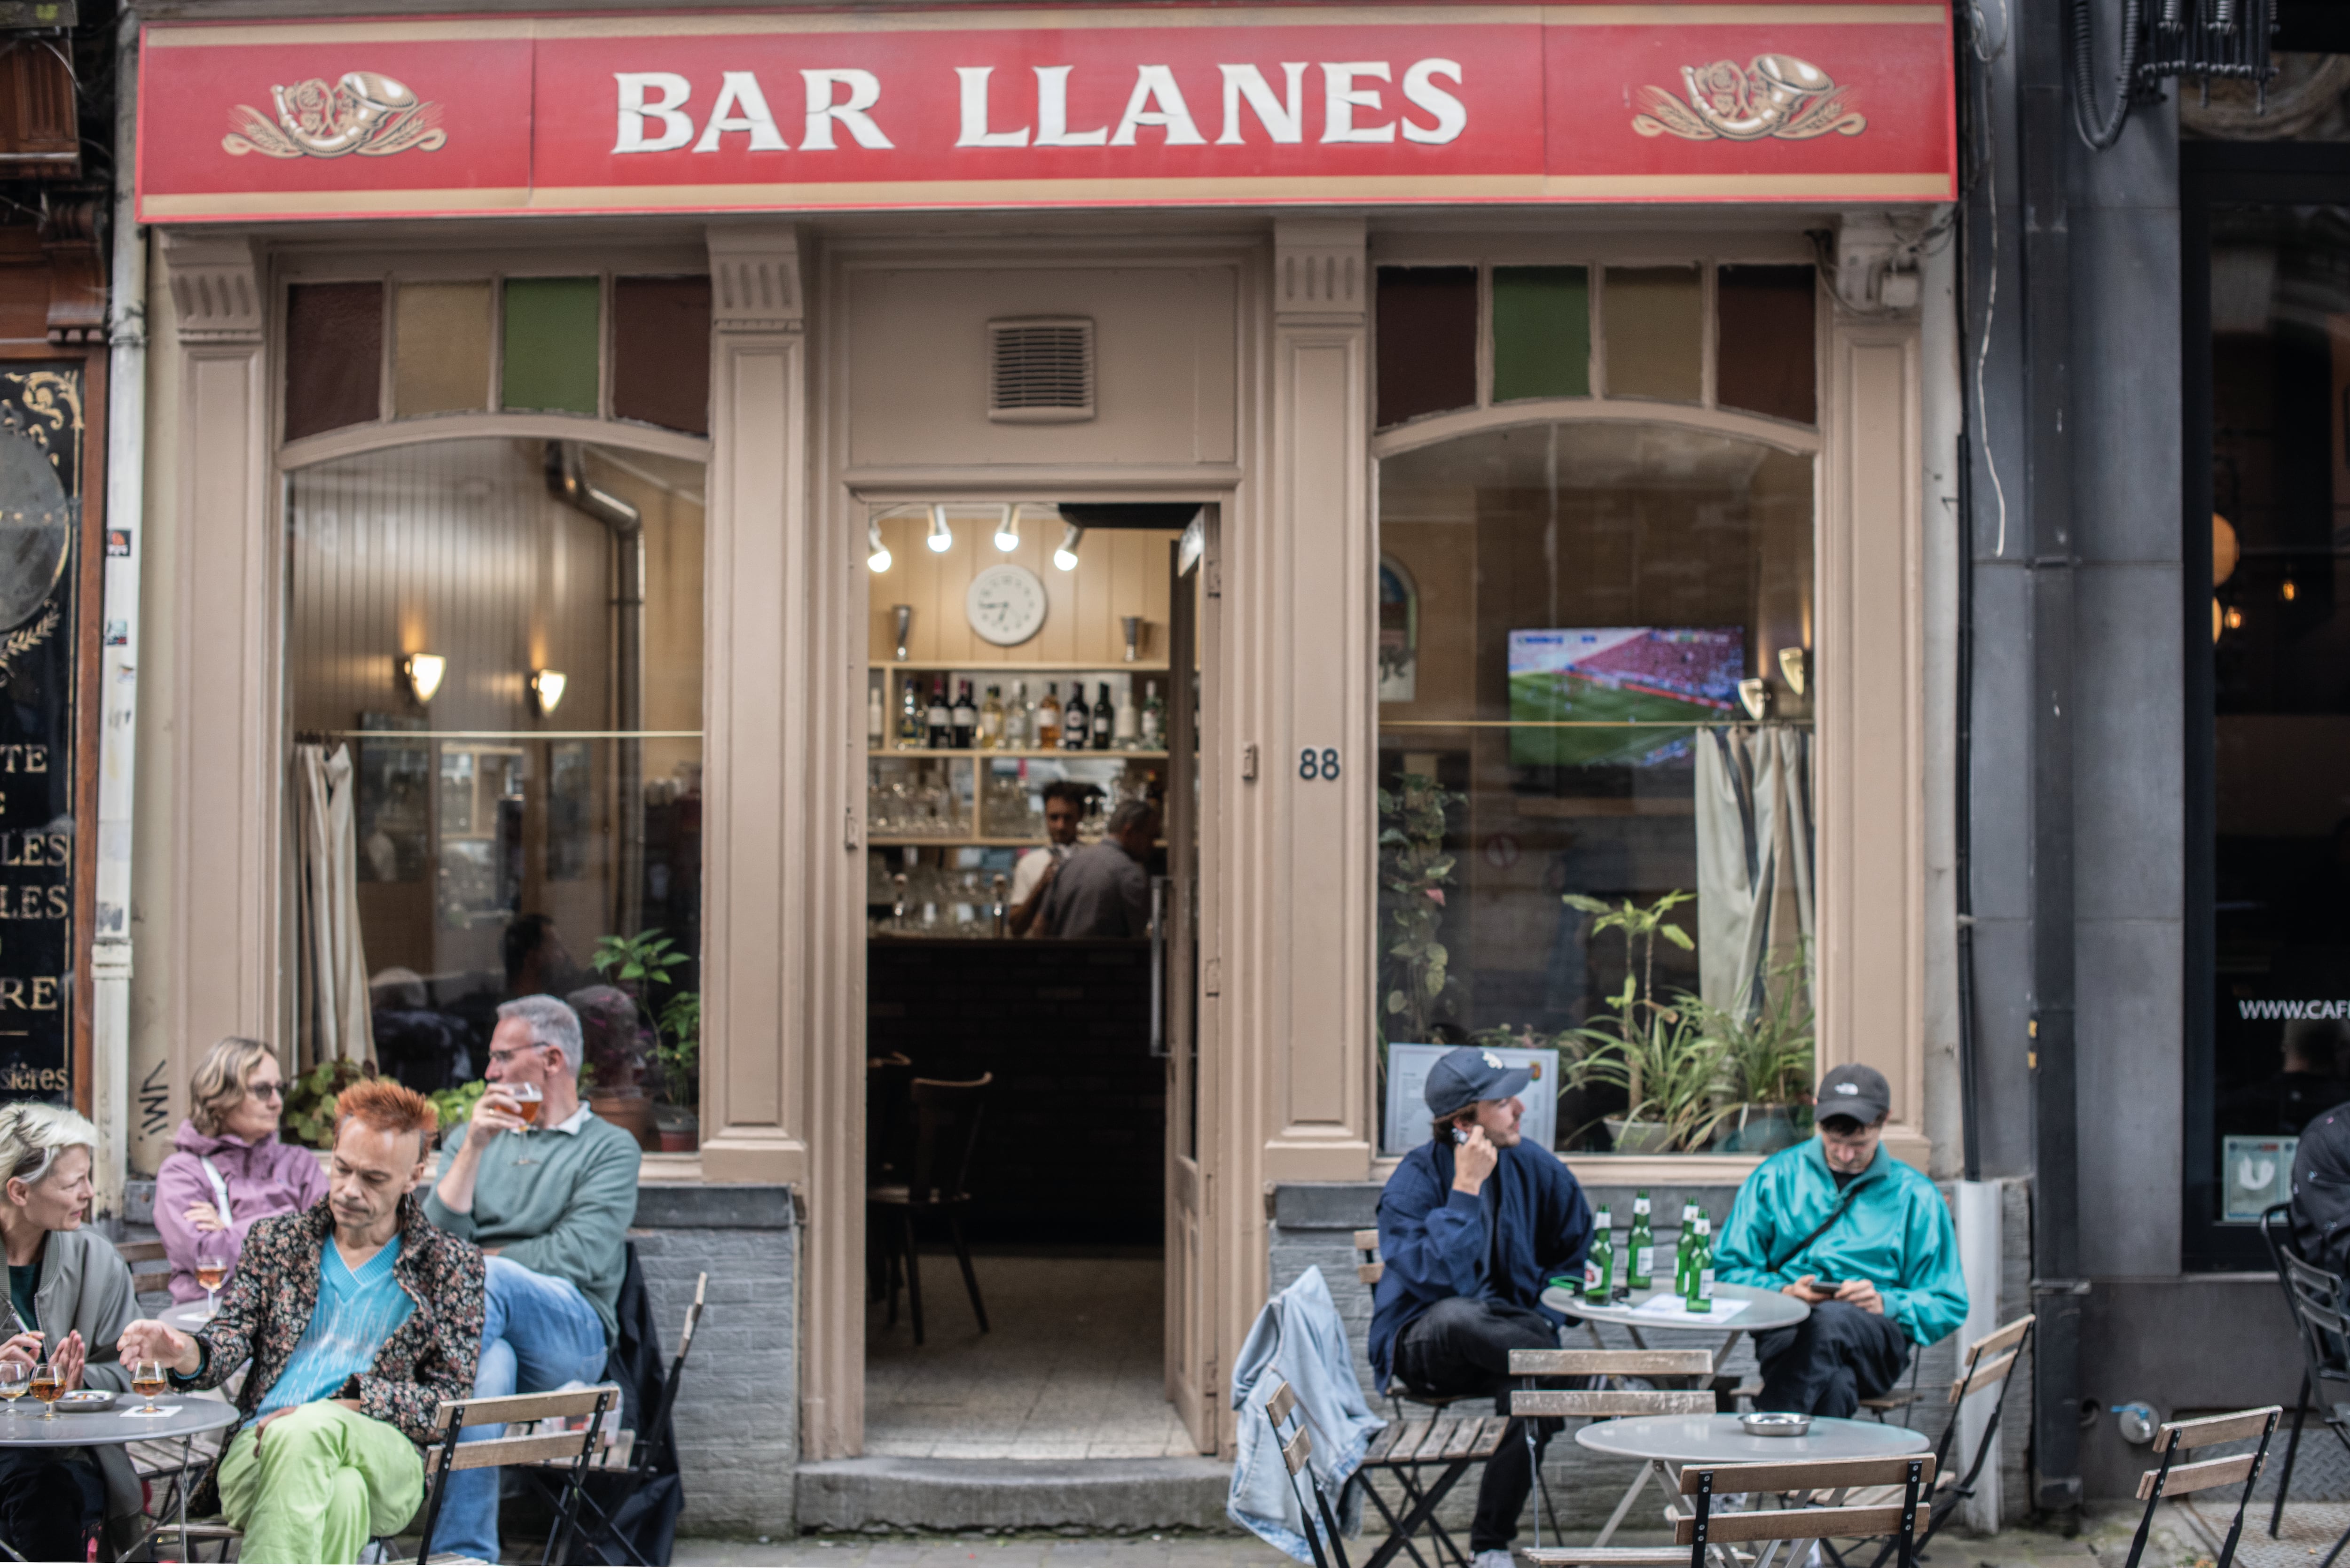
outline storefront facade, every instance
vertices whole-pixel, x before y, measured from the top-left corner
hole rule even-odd
[[[700,1007],[695,1149],[647,1157],[654,1211],[694,1189],[788,1190],[791,1299],[761,1305],[795,1404],[714,1443],[762,1468],[863,1453],[868,947],[885,936],[871,886],[910,840],[873,818],[885,776],[875,692],[894,719],[910,671],[1114,669],[1113,620],[1196,710],[1168,724],[1170,857],[1188,947],[1170,963],[1165,1183],[1169,1396],[1201,1453],[1230,1448],[1229,1360],[1274,1276],[1281,1207],[1379,1179],[1407,1132],[1382,1100],[1406,1044],[1581,1026],[1623,980],[1617,937],[1561,906],[1698,893],[1669,980],[1713,998],[1796,983],[1816,1009],[1819,1060],[1876,1064],[1895,1086],[1892,1151],[1939,1176],[1956,1171],[1958,1090],[1948,1032],[1948,784],[1934,769],[1938,588],[1924,514],[1958,415],[1938,387],[1931,226],[1956,192],[1949,12],[1944,5],[1213,9],[150,22],[140,47],[140,218],[154,234],[136,920],[145,920],[126,1080],[140,1086],[130,1166],[160,1158],[201,1045],[229,1033],[279,1040],[300,1069],[469,1017],[471,977],[553,962],[513,917],[540,911],[573,942],[667,934]],[[1638,1105],[1563,1101],[1554,1145],[1591,1187],[1700,1189],[1717,1218],[1756,1155],[1689,1126],[1644,1144]],[[991,515],[1018,564],[1076,524],[1035,643],[956,640]],[[1738,828],[1696,753],[1718,733],[1779,804],[1760,820],[1770,891],[1696,840]],[[1173,587],[1086,601],[1123,509],[1152,506],[1179,555]],[[1520,680],[1566,678],[1544,637],[1605,633],[1585,677],[1623,701],[1590,720],[1525,707]],[[1005,339],[1057,330],[1066,384],[1024,383]],[[338,869],[307,837],[343,787],[357,853]],[[1400,895],[1394,837],[1415,790],[1436,815]],[[1406,933],[1409,900],[1448,911]]]

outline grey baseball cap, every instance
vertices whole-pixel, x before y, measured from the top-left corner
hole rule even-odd
[[[1875,1122],[1889,1114],[1891,1097],[1888,1083],[1879,1072],[1866,1065],[1854,1064],[1831,1068],[1820,1081],[1814,1110],[1814,1122],[1844,1116],[1865,1125]]]

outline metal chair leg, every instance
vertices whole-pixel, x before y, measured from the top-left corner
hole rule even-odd
[[[2305,1369],[2294,1409],[2293,1421],[2269,1524],[2269,1532],[2272,1539],[2279,1536],[2282,1513],[2288,1493],[2311,1392],[2311,1380]]]

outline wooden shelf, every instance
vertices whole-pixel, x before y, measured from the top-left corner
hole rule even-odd
[[[989,758],[1012,760],[1022,759],[1064,760],[1087,758],[1101,760],[1166,760],[1170,754],[1164,751],[1127,751],[1114,748],[1108,751],[1046,749],[1003,749],[985,751],[958,749],[890,749],[868,750],[868,758],[944,759]]]
[[[948,661],[910,659],[906,661],[878,661],[868,664],[870,670],[895,670],[968,672],[977,676],[998,672],[1015,675],[1027,674],[1138,672],[1147,674],[1165,674],[1170,667],[1164,661],[1111,659],[1107,661],[1046,663],[973,660]]]

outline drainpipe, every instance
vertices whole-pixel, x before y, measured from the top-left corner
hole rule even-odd
[[[108,306],[109,343],[106,524],[132,540],[130,554],[104,558],[100,616],[105,628],[99,691],[102,717],[99,741],[95,915],[89,961],[93,978],[91,1106],[99,1133],[94,1210],[99,1216],[121,1215],[130,1139],[130,1023],[131,857],[135,806],[136,673],[145,457],[147,236],[134,221],[139,17],[125,7],[117,29],[118,92],[114,142],[114,209],[110,234],[111,274]]]
[[[636,935],[640,926],[644,873],[641,741],[636,735],[643,727],[643,673],[642,636],[645,566],[642,516],[636,507],[591,483],[585,473],[583,447],[577,441],[550,441],[546,446],[545,474],[550,495],[608,528],[616,547],[616,658],[613,726],[624,734],[617,741],[616,788],[619,848],[614,929],[624,935]]]

